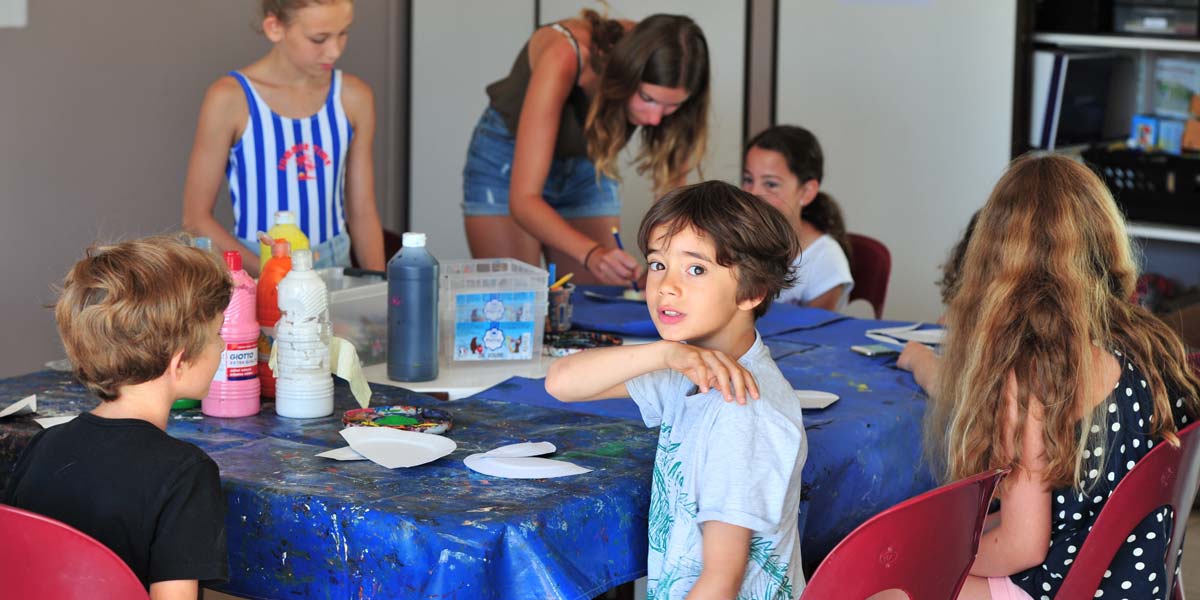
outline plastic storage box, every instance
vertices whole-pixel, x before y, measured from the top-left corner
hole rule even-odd
[[[493,363],[497,361],[526,361],[540,358],[547,308],[548,275],[547,271],[513,259],[441,261],[439,300],[441,308],[440,337],[442,356],[447,364],[454,367]]]
[[[356,348],[361,361],[365,366],[386,362],[387,336],[387,281],[381,276],[349,276],[344,274],[342,268],[326,268],[317,270],[328,288],[330,318],[333,335],[350,341]]]

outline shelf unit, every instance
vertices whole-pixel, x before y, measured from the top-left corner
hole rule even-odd
[[[1200,245],[1200,229],[1167,225],[1155,223],[1133,222],[1127,222],[1127,231],[1133,236],[1146,239],[1189,243]]]
[[[1200,60],[1200,39],[1189,39],[1123,35],[1107,35],[1037,32],[1031,18],[1024,33],[1018,37],[1017,60],[1014,85],[1014,132],[1012,149],[1014,156],[1026,151],[1030,99],[1029,72],[1027,66],[1036,45],[1051,45],[1065,48],[1111,50],[1127,54],[1136,60],[1139,76],[1136,84],[1139,89],[1137,108],[1140,113],[1150,110],[1153,79],[1152,73],[1153,63],[1158,57],[1176,55],[1193,55]],[[1200,229],[1169,224],[1131,221],[1126,225],[1130,235],[1141,240],[1145,270],[1160,272],[1187,285],[1200,284]]]
[[[1033,42],[1069,47],[1076,47],[1143,50],[1170,52],[1200,53],[1200,40],[1144,37],[1136,36],[1100,35],[1037,32],[1032,35]]]

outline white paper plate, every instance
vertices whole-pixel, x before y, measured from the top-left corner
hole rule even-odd
[[[555,453],[556,447],[551,442],[522,442],[498,447],[483,454],[489,457],[529,457]]]
[[[453,440],[442,436],[382,427],[349,427],[339,432],[356,452],[378,464],[387,468],[411,467],[431,462],[453,452],[457,446]]]
[[[824,409],[839,399],[838,395],[828,392],[813,390],[793,390],[800,402],[802,409],[811,410],[815,410]]]
[[[521,479],[536,479],[560,477],[587,473],[591,470],[566,461],[535,457],[512,457],[490,456],[480,453],[470,455],[464,459],[464,464],[469,468],[482,474],[495,477]]]
[[[359,453],[349,446],[326,451],[315,455],[317,457],[327,458],[342,461],[346,461],[367,460],[367,458]]]

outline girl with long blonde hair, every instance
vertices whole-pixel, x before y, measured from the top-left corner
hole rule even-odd
[[[1200,415],[1197,378],[1188,369],[1181,340],[1149,312],[1129,301],[1138,275],[1123,220],[1103,182],[1083,165],[1060,156],[1024,157],[1013,162],[982,209],[964,256],[959,282],[946,314],[949,338],[926,420],[926,447],[948,481],[993,468],[1013,469],[1001,488],[998,522],[983,534],[977,558],[959,598],[1053,598],[1109,494],[1140,458],[1158,443],[1177,443],[1176,432]],[[1165,598],[1163,560],[1174,516],[1165,507],[1142,522],[1114,559],[1101,585],[1102,597]]]
[[[611,231],[619,225],[618,155],[639,128],[642,146],[635,162],[639,174],[652,176],[656,196],[682,184],[690,171],[697,169],[706,149],[709,96],[709,60],[706,40],[699,26],[686,16],[656,14],[638,22],[609,19],[589,9],[579,15],[535,30],[506,77],[488,86],[489,104],[474,130],[463,173],[465,230],[473,257],[510,257],[538,265],[544,252],[547,261],[557,263],[560,272],[574,272],[574,282],[626,284],[640,275],[637,261],[617,247]]]

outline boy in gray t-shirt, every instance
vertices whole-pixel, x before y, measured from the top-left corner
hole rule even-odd
[[[777,368],[753,326],[780,290],[793,284],[790,262],[800,249],[797,238],[779,210],[728,184],[712,181],[676,189],[653,205],[642,222],[638,243],[648,262],[646,293],[648,309],[662,340],[655,343],[590,350],[556,361],[546,379],[546,389],[563,402],[632,396],[648,426],[660,426],[649,519],[648,599],[657,600],[696,597],[763,599],[798,598],[804,587],[797,524],[801,475],[807,449],[800,408],[789,384]]]

